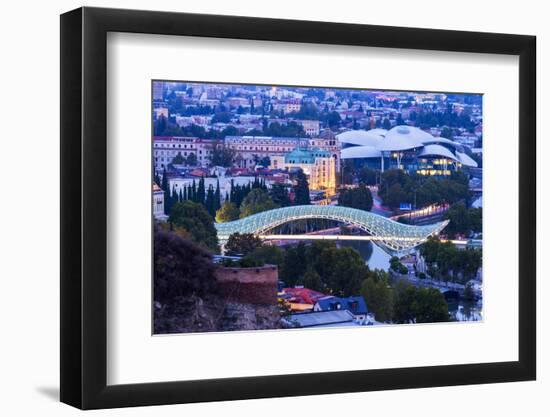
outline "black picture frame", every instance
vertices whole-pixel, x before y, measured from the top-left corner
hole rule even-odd
[[[82,409],[89,409],[321,394],[532,380],[536,378],[536,224],[536,38],[532,36],[288,20],[83,7],[61,15],[61,369],[61,401]],[[107,386],[107,276],[106,272],[107,258],[107,122],[106,99],[107,95],[106,50],[108,32],[120,32],[311,43],[514,55],[519,56],[519,203],[519,361],[507,362],[317,373],[120,385]]]

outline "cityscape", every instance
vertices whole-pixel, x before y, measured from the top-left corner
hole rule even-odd
[[[159,334],[394,325],[427,323],[478,322],[483,320],[482,226],[483,111],[481,94],[259,85],[152,80],[152,212],[154,224],[153,259],[153,334]]]

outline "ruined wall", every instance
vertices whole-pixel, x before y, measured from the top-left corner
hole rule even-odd
[[[277,304],[277,293],[278,271],[277,266],[273,265],[266,265],[259,267],[246,268],[230,267],[221,267],[217,269],[216,274],[222,296],[227,300],[239,303],[256,304],[258,305]]]

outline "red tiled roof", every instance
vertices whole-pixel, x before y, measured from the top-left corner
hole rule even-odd
[[[283,292],[291,296],[291,301],[301,303],[310,304],[314,304],[319,299],[326,296],[325,294],[306,288],[284,288]]]

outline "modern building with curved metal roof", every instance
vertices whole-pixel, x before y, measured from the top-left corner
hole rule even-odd
[[[344,159],[369,158],[378,158],[382,157],[382,152],[375,147],[366,145],[364,146],[356,146],[345,148],[341,151],[341,158]]]
[[[425,175],[450,175],[452,169],[456,170],[462,167],[478,167],[476,161],[466,154],[465,146],[444,137],[435,137],[429,133],[416,127],[405,125],[398,125],[389,130],[375,129],[367,131],[361,130],[353,130],[342,133],[336,136],[343,146],[340,157],[344,160],[360,160],[365,161],[367,166],[384,171],[385,168],[399,168]]]
[[[379,145],[384,138],[387,132],[388,131],[384,129],[377,128],[366,131],[367,130],[352,130],[344,132],[335,136],[340,143],[362,146],[371,146],[375,147]]]
[[[326,205],[301,205],[274,209],[255,214],[235,221],[215,224],[222,248],[233,233],[250,233],[256,235],[262,235],[278,226],[292,221],[308,219],[326,219],[333,220],[356,227],[377,238],[375,242],[388,251],[394,253],[407,251],[424,242],[430,236],[438,234],[447,225],[448,221],[439,222],[431,225],[419,226],[406,225],[367,211],[340,206]]]
[[[423,147],[423,140],[427,140],[434,137],[418,128],[404,125],[400,125],[393,128],[388,131],[385,136],[379,147],[381,151],[401,151]]]
[[[455,161],[459,161],[457,157],[448,149],[438,144],[429,144],[424,146],[418,155],[421,157],[426,156],[431,156],[441,158],[441,157]]]

